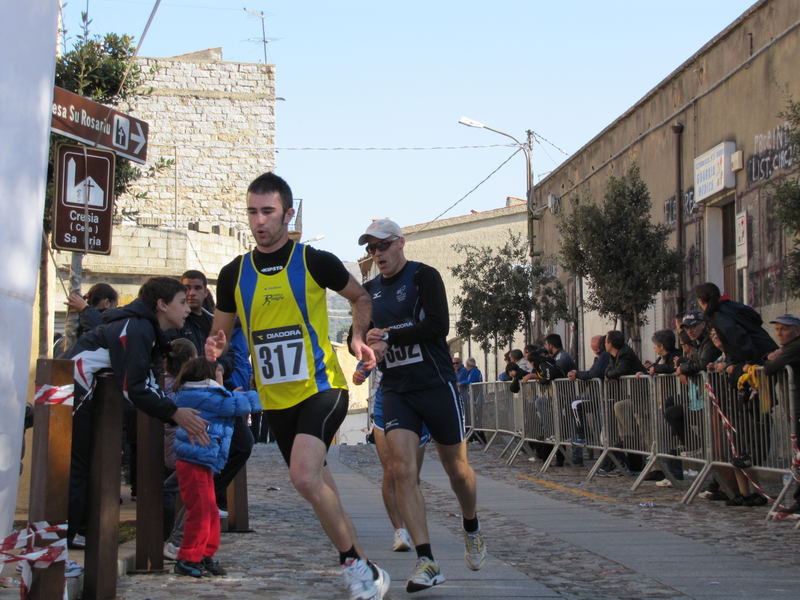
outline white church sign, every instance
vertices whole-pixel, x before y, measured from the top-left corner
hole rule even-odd
[[[113,215],[113,196],[115,157],[114,152],[70,144],[62,143],[56,147],[56,165],[53,216],[53,245],[56,249],[109,255],[111,251],[111,238]]]

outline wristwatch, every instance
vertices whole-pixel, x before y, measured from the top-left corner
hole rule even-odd
[[[388,345],[389,337],[389,331],[387,330],[385,331],[384,331],[381,341],[386,342]]]

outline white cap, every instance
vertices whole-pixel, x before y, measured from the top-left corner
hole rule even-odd
[[[364,234],[359,237],[358,244],[363,245],[367,243],[367,237],[371,236],[380,239],[386,239],[392,237],[401,237],[403,236],[401,228],[393,221],[389,219],[380,219],[372,222]]]

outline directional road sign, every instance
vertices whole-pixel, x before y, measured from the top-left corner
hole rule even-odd
[[[149,126],[146,122],[120,112],[112,108],[55,86],[51,122],[51,131],[95,147],[109,149],[121,156],[142,164],[146,163]]]
[[[57,249],[108,255],[111,251],[111,238],[113,214],[113,196],[115,157],[114,152],[64,143],[56,146],[54,224],[52,237],[53,245]]]

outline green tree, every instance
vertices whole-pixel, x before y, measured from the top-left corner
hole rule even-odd
[[[634,163],[622,178],[610,177],[606,184],[603,206],[599,205],[589,196],[576,200],[571,214],[563,216],[560,221],[562,264],[568,272],[586,279],[588,284],[588,297],[584,299],[585,306],[604,317],[618,319],[631,325],[634,342],[638,345],[641,326],[646,322],[645,311],[654,304],[658,292],[675,288],[684,257],[680,251],[669,247],[668,241],[671,231],[666,225],[651,223],[651,200],[647,186],[640,176],[639,167]]]
[[[800,231],[800,177],[784,177],[768,183],[768,188],[773,194],[772,199],[773,215],[779,225],[791,236],[796,236]],[[793,159],[797,160],[800,155],[800,102],[796,102],[789,98],[785,109],[779,113],[778,117],[788,122],[791,127],[787,133]],[[783,282],[790,294],[796,297],[800,297],[800,240],[795,238],[793,246],[788,253],[788,264],[783,276]]]
[[[532,320],[534,313],[540,321],[549,322],[570,318],[565,289],[562,283],[550,273],[539,257],[529,261],[527,244],[521,235],[514,235],[509,230],[509,239],[502,248],[480,247],[470,245],[456,244],[451,247],[460,254],[460,264],[450,268],[452,274],[461,282],[461,292],[453,301],[460,311],[455,331],[462,337],[475,339],[484,352],[511,344],[516,332],[523,330],[527,343],[531,338]]]

